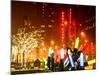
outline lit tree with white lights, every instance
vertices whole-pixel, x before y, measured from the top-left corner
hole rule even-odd
[[[32,53],[32,51],[36,49],[36,48],[40,46],[40,42],[42,41],[41,36],[41,29],[37,29],[33,28],[32,31],[26,31],[26,28],[19,28],[17,33],[12,35],[12,53],[13,59],[11,60],[15,61],[15,59],[18,64],[20,59],[21,62],[23,66],[26,62],[27,60],[27,59]]]

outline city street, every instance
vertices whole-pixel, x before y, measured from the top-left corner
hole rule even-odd
[[[95,11],[96,7],[94,6],[81,5],[63,4],[48,3],[30,2],[12,1],[12,5],[11,9],[12,15],[12,19],[11,32],[12,30],[11,39],[11,71],[12,75],[15,74],[21,74],[36,73],[53,72],[68,71],[87,70],[91,70],[96,69],[96,13]]]

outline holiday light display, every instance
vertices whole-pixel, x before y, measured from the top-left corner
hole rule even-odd
[[[62,47],[61,52],[61,59],[64,59],[64,49]]]
[[[75,43],[75,48],[77,49],[79,45],[79,37],[77,37]]]
[[[84,65],[84,57],[82,52],[80,55],[80,66],[83,67]]]
[[[96,38],[94,33],[95,31],[95,14],[93,14],[94,8],[91,7],[92,12],[92,16],[90,13],[88,17],[88,12],[91,12],[89,6],[88,9],[86,5],[86,7],[81,6],[71,5],[66,6],[61,4],[61,5],[56,4],[56,7],[54,4],[48,3],[36,3],[36,2],[31,4],[26,2],[25,3],[21,2],[22,3],[14,1],[12,4],[15,7],[12,7],[13,15],[12,20],[13,20],[12,24],[11,47],[11,68],[12,72],[16,72],[15,71],[26,73],[27,71],[28,73],[32,72],[51,72],[68,71],[79,70],[90,69],[94,69],[95,67],[96,62],[95,55],[95,43],[96,45],[95,38]],[[27,12],[25,12],[27,11],[22,9],[26,9],[30,11]],[[89,17],[94,17],[94,21],[92,18]],[[21,13],[18,12],[21,11]],[[93,33],[93,34],[90,33],[94,32]],[[41,9],[42,6],[42,11]]]
[[[69,54],[69,58],[71,65],[71,67],[74,67],[75,66],[74,63],[72,56]]]
[[[17,53],[13,53],[13,54],[17,54],[18,56],[21,55],[20,59],[22,60],[19,62],[23,63],[24,66],[24,63],[28,62],[27,61],[28,56],[29,52],[31,57],[32,54],[31,54],[34,49],[35,51],[35,48],[39,46],[39,42],[43,39],[41,39],[41,35],[38,33],[41,32],[37,30],[30,32],[26,32],[26,29],[24,28],[20,28],[19,30],[18,28],[18,33],[17,33],[13,35],[12,36],[12,52],[16,52],[17,50]],[[14,60],[16,59],[15,57]],[[19,61],[19,58],[18,59]]]
[[[96,63],[96,59],[95,59],[88,61],[88,65],[90,65]]]

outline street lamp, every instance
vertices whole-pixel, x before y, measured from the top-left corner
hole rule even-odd
[[[42,42],[41,45],[44,46],[44,42]]]
[[[51,42],[52,46],[54,43],[53,39]]]
[[[58,49],[58,46],[55,46],[55,49]]]
[[[55,41],[51,40],[51,47],[55,48],[54,47],[54,42]]]
[[[81,35],[82,36],[83,36],[84,38],[85,34],[82,30]]]
[[[85,40],[85,44],[86,43],[89,41]]]
[[[67,21],[64,22],[65,26],[67,25]]]

